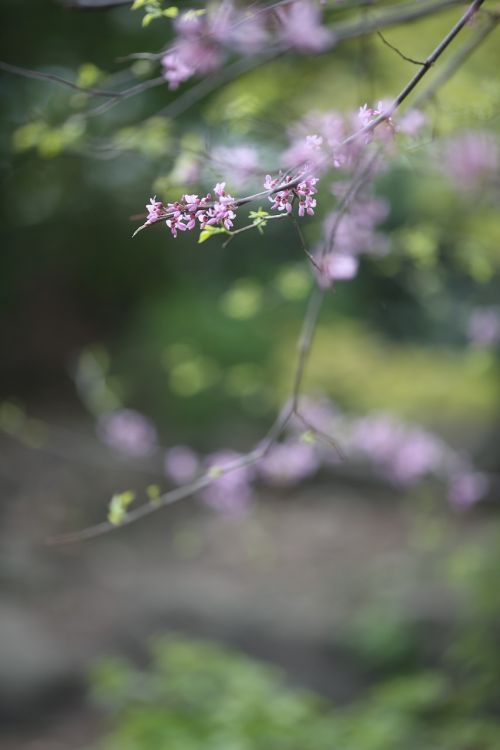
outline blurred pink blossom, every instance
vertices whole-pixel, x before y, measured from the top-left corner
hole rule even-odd
[[[358,420],[354,423],[351,437],[352,449],[358,451],[373,463],[375,467],[394,482],[405,485],[413,484],[431,473],[436,473],[440,471],[446,456],[446,447],[441,440],[431,433],[400,421],[391,415],[385,414],[373,414]]]
[[[259,170],[259,156],[256,148],[250,145],[241,144],[236,146],[218,146],[213,149],[211,156],[218,168],[220,167],[231,186],[239,188],[245,185],[249,179],[254,176]]]
[[[131,409],[123,409],[104,414],[99,417],[97,424],[97,434],[102,441],[117,451],[127,456],[136,457],[146,456],[154,450],[157,438],[156,430],[150,420],[140,413]]]
[[[321,12],[317,5],[309,0],[298,0],[289,5],[285,5],[277,10],[277,15],[280,22],[280,38],[286,46],[303,53],[319,53],[328,47],[332,41],[332,36],[329,30],[321,24]]]
[[[465,509],[473,505],[484,497],[489,488],[489,482],[488,478],[485,474],[471,470],[467,470],[454,474],[451,478],[449,488],[449,501],[451,505],[459,509]]]
[[[254,467],[244,466],[233,470],[216,478],[206,487],[200,491],[200,498],[203,503],[224,514],[240,516],[247,513],[255,498],[251,484],[254,474]],[[230,467],[242,457],[238,452],[227,450],[208,455],[206,464],[209,470],[223,470]]]
[[[316,273],[318,284],[323,289],[330,287],[334,281],[341,281],[350,280],[356,276],[359,268],[359,260],[357,257],[343,253],[337,253],[333,252],[318,261],[320,268]]]
[[[489,183],[493,178],[498,177],[498,172],[500,165],[500,151],[498,141],[493,134],[475,131],[467,131],[452,138],[444,149],[444,158],[442,165],[457,189],[463,191],[475,190]]]
[[[166,452],[164,462],[165,473],[167,477],[179,485],[190,482],[199,474],[200,462],[195,452],[190,448],[186,446],[176,446]]]
[[[477,347],[489,347],[500,343],[500,307],[494,306],[490,307],[476,308],[470,316],[467,328],[467,333],[470,343]]]
[[[414,109],[410,109],[400,118],[397,127],[398,131],[410,136],[416,136],[427,123],[427,118],[422,111]]]
[[[259,473],[264,480],[273,485],[287,486],[303,480],[317,472],[320,463],[314,446],[293,439],[284,442],[274,444],[258,466]]]

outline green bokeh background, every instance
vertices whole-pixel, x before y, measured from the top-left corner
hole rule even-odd
[[[162,86],[122,103],[84,125],[81,114],[88,102],[82,95],[46,82],[0,74],[3,109],[0,168],[2,177],[0,295],[1,397],[25,404],[28,411],[65,424],[65,416],[92,431],[92,418],[76,391],[72,373],[82,354],[101,364],[109,386],[123,405],[141,410],[157,424],[163,445],[186,443],[207,451],[225,446],[246,451],[259,439],[288,395],[293,376],[296,342],[312,280],[292,226],[271,221],[263,236],[246,232],[224,248],[217,237],[198,245],[194,233],[174,240],[161,226],[131,238],[149,194],[172,200],[187,189],[178,176],[181,147],[211,149],[218,144],[257,143],[265,172],[285,143],[286,126],[313,109],[353,111],[361,104],[396,95],[415,70],[374,36],[350,41],[315,59],[292,56],[242,76],[170,121],[157,114],[179,95]],[[440,169],[441,142],[456,131],[484,128],[500,136],[500,44],[497,30],[427,106],[428,126],[414,145],[406,141],[389,169],[377,179],[376,192],[391,204],[385,225],[392,251],[383,259],[364,258],[356,280],[338,284],[325,303],[308,366],[304,391],[325,394],[353,415],[382,409],[433,428],[458,448],[471,451],[479,467],[494,473],[499,469],[500,364],[497,351],[470,348],[464,331],[473,308],[499,303],[500,223],[498,191],[465,194],[457,191]],[[412,625],[398,620],[376,599],[384,584],[374,586],[375,609],[349,625],[345,644],[364,664],[375,687],[347,709],[332,710],[309,696],[293,694],[262,667],[196,643],[160,648],[138,692],[126,693],[136,674],[116,661],[103,666],[94,684],[109,691],[116,716],[106,747],[133,750],[160,748],[236,750],[292,747],[288,729],[297,720],[311,750],[332,746],[365,750],[498,748],[498,532],[480,537],[478,545],[448,554],[448,518],[440,496],[438,541],[427,519],[415,533],[417,547],[443,556],[431,574],[462,586],[452,646],[433,661],[414,647]],[[126,74],[117,59],[134,51],[161,49],[170,33],[168,21],[140,28],[140,12],[75,13],[47,0],[3,0],[2,58],[11,63],[108,88],[157,74],[143,61]],[[386,37],[410,57],[424,59],[458,16],[457,7],[408,27],[388,29]],[[198,193],[224,177],[215,167],[206,169]],[[304,233],[312,245],[319,237],[320,223],[305,219]],[[328,211],[329,184],[325,179],[319,194],[319,219]],[[163,711],[165,670],[173,708],[167,719]],[[75,511],[78,522],[87,523],[85,502]],[[498,485],[494,485],[490,510],[493,527]],[[413,573],[402,570],[400,585],[404,589]],[[235,680],[238,700],[223,690]],[[161,666],[162,653],[175,664]],[[362,491],[375,504],[371,489]]]

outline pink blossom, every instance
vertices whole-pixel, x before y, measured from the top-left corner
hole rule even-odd
[[[172,49],[162,57],[163,75],[168,82],[171,90],[177,89],[179,84],[196,74],[205,75],[217,69],[223,62],[226,57],[215,32],[218,26],[213,15],[209,13],[198,15],[188,11],[180,15],[174,24],[178,35]]]
[[[379,140],[392,140],[395,132],[395,127],[391,116],[393,111],[393,107],[392,103],[379,101],[376,108],[369,107],[366,103],[357,111],[357,125],[361,130],[368,129],[364,136],[364,142],[367,144],[371,142],[376,135]],[[376,128],[369,129],[373,122],[384,114],[385,118]]]
[[[447,456],[446,446],[435,436],[420,428],[411,426],[399,421],[390,415],[374,414],[359,420],[355,423],[351,437],[352,447],[374,463],[376,468],[397,484],[411,485],[431,473],[440,473]]]
[[[485,496],[489,488],[489,481],[487,476],[482,473],[470,470],[464,470],[451,476],[449,488],[449,501],[451,505],[459,509],[466,509],[480,500]]]
[[[180,84],[187,80],[194,75],[195,69],[189,61],[189,58],[185,55],[185,51],[176,50],[168,53],[162,57],[161,62],[163,69],[163,76],[168,83],[171,90],[176,90]]]
[[[157,200],[155,195],[146,206],[148,213],[146,224],[150,224],[154,223],[165,216],[165,212],[166,210],[162,202]]]
[[[131,409],[123,409],[101,415],[98,420],[97,431],[99,438],[108,445],[124,455],[136,457],[146,456],[152,452],[155,446],[157,435],[154,426],[143,414]]]
[[[250,483],[254,475],[253,469],[247,466],[243,466],[223,474],[219,477],[216,476],[212,482],[200,492],[200,498],[205,504],[222,513],[232,515],[245,515],[250,507],[254,503],[255,499]],[[242,458],[241,454],[233,451],[220,451],[207,457],[207,464],[209,471],[223,470],[229,468]]]
[[[265,24],[266,20],[265,15],[258,12],[252,12],[252,10],[247,10],[237,11],[233,6],[232,11],[231,22],[226,31],[225,37],[223,41],[232,48],[241,53],[249,55],[256,54],[266,47],[269,42],[269,34]]]
[[[196,477],[199,471],[200,462],[194,451],[188,447],[184,446],[176,446],[165,453],[164,466],[166,476],[179,485],[190,482]]]
[[[319,178],[313,177],[307,177],[294,187],[288,188],[272,193],[269,197],[273,209],[286,212],[291,213],[294,198],[298,199],[298,214],[302,217],[306,213],[313,216],[316,205],[316,200],[313,196],[317,193],[316,184]],[[283,182],[280,178],[272,178],[271,175],[267,175],[264,184],[265,190],[272,190],[281,185],[291,181],[291,177],[287,176]]]
[[[183,195],[180,201],[168,203],[166,209],[162,204],[159,210],[156,200],[152,199],[151,205],[147,206],[150,215],[157,219],[166,217],[166,224],[175,239],[179,231],[183,232],[194,229],[198,221],[201,228],[207,225],[217,225],[222,224],[228,231],[233,225],[233,221],[236,216],[234,198],[225,194],[225,183],[218,183],[215,187],[215,191],[219,198],[212,206],[209,205],[211,197],[210,193],[200,198],[196,195]],[[149,218],[145,225],[146,226],[154,220]]]
[[[427,123],[427,118],[422,111],[414,109],[409,109],[400,119],[397,128],[398,131],[410,136],[416,136]]]
[[[298,0],[289,5],[279,8],[277,13],[280,23],[280,36],[285,46],[293,48],[302,53],[319,53],[328,47],[332,41],[331,33],[321,23],[321,13],[315,4],[306,0]]]
[[[389,468],[393,481],[405,485],[413,484],[432,472],[436,472],[442,464],[444,447],[440,440],[430,433],[415,428],[407,431],[396,451],[390,464]]]
[[[258,469],[261,476],[266,482],[275,485],[287,486],[303,480],[316,473],[319,467],[319,459],[313,445],[295,440],[289,440],[285,442],[274,444],[259,464]]]
[[[219,146],[214,149],[212,153],[212,158],[224,171],[230,184],[234,187],[241,187],[259,171],[259,156],[257,150],[252,146],[243,144],[236,146]]]
[[[382,234],[376,231],[376,226],[386,218],[389,210],[387,201],[366,194],[359,197],[357,201],[351,205],[350,209],[339,214],[336,210],[327,216],[324,223],[324,235],[327,243],[332,243],[335,253],[341,255],[359,255],[363,253],[383,253],[387,248],[387,238]],[[337,183],[333,189],[338,198],[342,199],[345,186]]]
[[[337,428],[340,413],[333,403],[326,397],[320,396],[318,397],[306,396],[300,399],[299,408],[299,412],[311,426],[323,432],[328,434]],[[307,428],[302,420],[294,415],[291,420],[291,425],[294,430],[301,433]]]
[[[335,281],[350,280],[356,276],[359,268],[359,260],[355,256],[341,253],[331,252],[322,259],[319,259],[319,265],[321,270],[317,272],[318,285],[322,288],[328,288]]]
[[[493,346],[500,343],[500,307],[485,307],[478,308],[472,312],[468,322],[467,333],[470,343],[477,347],[486,347]]]
[[[471,191],[479,188],[498,176],[498,171],[500,167],[500,151],[497,139],[490,133],[473,131],[461,134],[453,138],[444,149],[444,161],[443,166],[457,189],[463,191]]]

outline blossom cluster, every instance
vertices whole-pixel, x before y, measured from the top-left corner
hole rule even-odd
[[[164,219],[174,238],[177,237],[178,231],[193,230],[198,225],[202,230],[209,226],[222,226],[228,231],[232,229],[234,220],[236,216],[236,208],[235,199],[225,191],[225,183],[217,183],[213,189],[216,197],[214,202],[210,193],[201,198],[197,195],[183,195],[180,201],[164,204],[160,201],[156,200],[156,196],[150,199],[150,203],[146,205],[148,215],[144,227]]]
[[[215,184],[213,191],[216,197],[214,201],[210,192],[201,198],[197,195],[183,195],[179,201],[165,204],[154,196],[146,206],[147,214],[146,222],[138,229],[142,229],[164,219],[174,238],[176,238],[179,231],[192,230],[198,225],[201,230],[211,227],[220,227],[228,232],[232,230],[238,204],[235,198],[226,192],[226,182]],[[270,192],[269,198],[273,209],[290,213],[296,200],[298,207],[298,215],[302,218],[306,213],[313,216],[317,201],[315,197],[318,178],[306,175],[300,182],[295,181],[290,187],[278,188],[292,181],[290,176],[274,178],[267,174],[264,184],[265,189]]]
[[[432,476],[447,485],[448,499],[452,506],[461,509],[471,506],[485,496],[489,488],[489,477],[474,468],[468,458],[454,450],[442,439],[428,430],[404,421],[389,413],[373,413],[361,418],[344,414],[327,398],[303,398],[300,405],[300,416],[292,419],[284,439],[271,445],[260,460],[253,464],[246,462],[243,455],[233,450],[222,450],[202,458],[188,446],[175,446],[164,453],[164,468],[166,477],[177,485],[184,485],[203,475],[211,480],[200,493],[201,502],[223,513],[244,514],[255,501],[254,484],[258,482],[275,487],[289,487],[311,478],[322,468],[339,468],[340,458],[330,443],[321,437],[329,436],[338,440],[347,456],[345,466],[365,466],[400,489],[410,488]],[[98,436],[120,455],[139,458],[159,453],[156,430],[148,418],[133,409],[120,409],[100,417],[97,428]]]
[[[312,0],[298,0],[276,8],[240,9],[230,0],[211,4],[204,12],[189,10],[180,14],[173,23],[177,38],[162,58],[163,75],[172,90],[177,89],[180,84],[195,75],[206,75],[221,67],[230,52],[246,55],[256,55],[269,48],[271,41],[277,49],[293,49],[301,53],[311,54],[321,52],[332,43],[331,33],[321,24],[321,13],[317,3]]]
[[[317,192],[316,185],[319,179],[315,177],[304,177],[304,179],[296,185],[289,188],[285,187],[271,194],[269,198],[272,204],[272,208],[279,211],[285,211],[291,214],[294,201],[298,200],[298,213],[302,218],[306,213],[313,216],[317,201],[314,196]],[[283,181],[283,178],[274,178],[270,175],[267,175],[264,184],[265,190],[274,191],[278,186],[285,185],[293,180],[289,175]]]
[[[366,103],[355,112],[344,115],[335,110],[309,113],[303,118],[291,126],[288,133],[289,145],[281,156],[281,162],[284,168],[295,169],[307,164],[317,172],[332,168],[350,171],[359,161],[360,156],[368,144],[375,140],[387,150],[391,151],[396,133],[402,133],[411,136],[416,136],[425,124],[426,120],[423,114],[416,110],[410,110],[396,122],[393,117],[393,103],[381,101],[373,108]],[[383,118],[373,130],[369,129],[381,115]]]

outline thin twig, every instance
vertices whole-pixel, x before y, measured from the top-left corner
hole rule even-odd
[[[104,97],[110,99],[118,99],[123,98],[125,92],[116,92],[80,86],[62,77],[55,74],[46,73],[18,66],[0,60],[0,70],[16,75],[27,78],[39,80],[43,80],[65,86],[88,95],[93,96]]]
[[[131,5],[132,0],[60,0],[60,4],[65,8],[69,10],[84,11],[104,11],[127,5]]]
[[[297,232],[300,242],[302,249],[306,256],[314,267],[321,273],[321,268],[310,251],[308,250],[302,230],[299,223],[293,213],[288,214],[288,215]]]
[[[487,36],[496,28],[500,21],[499,17],[492,16],[473,37],[466,42],[450,59],[447,65],[438,73],[427,87],[417,94],[413,101],[413,106],[417,109],[422,106],[437,93],[438,90],[449,81],[462,64],[480,45]]]
[[[377,34],[385,46],[386,46],[393,51],[402,59],[415,65],[421,66],[424,65],[424,62],[416,60],[407,56],[396,47],[388,41],[380,31],[377,31]]]

